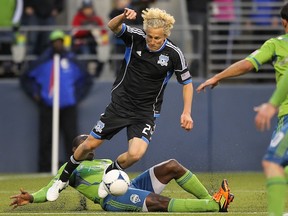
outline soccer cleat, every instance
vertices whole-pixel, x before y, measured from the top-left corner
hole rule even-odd
[[[225,178],[222,182],[221,186],[218,192],[217,192],[213,195],[213,199],[218,203],[219,203],[219,207],[220,207],[219,211],[222,212],[227,212],[228,207],[230,203],[234,200],[234,195],[230,193],[230,189],[228,185],[228,183],[226,179]]]
[[[98,191],[98,195],[99,197],[104,199],[108,194],[108,193],[105,186],[104,187],[104,182],[102,181],[99,185]]]
[[[49,201],[54,201],[58,199],[60,192],[66,188],[68,186],[69,182],[70,181],[66,182],[62,182],[61,180],[56,180],[53,184],[48,190],[46,194],[46,199]]]

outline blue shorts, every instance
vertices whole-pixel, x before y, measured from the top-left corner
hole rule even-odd
[[[124,195],[120,196],[115,196],[109,195],[105,197],[102,204],[101,203],[102,208],[106,211],[118,212],[123,211],[132,211],[134,212],[147,211],[145,203],[146,197],[152,192],[160,194],[162,192],[166,185],[162,184],[154,175],[154,166],[141,174],[135,178],[131,181],[131,185],[128,190]]]
[[[130,187],[126,193],[124,195],[120,196],[115,196],[109,195],[104,198],[103,202],[102,207],[105,211],[118,212],[130,211],[135,212],[141,212],[145,203],[146,197],[151,193],[150,191],[142,190],[131,187]]]
[[[273,132],[270,144],[265,155],[263,159],[264,160],[270,161],[278,164],[281,166],[285,167],[288,163],[288,115],[286,115],[279,118],[275,129]]]

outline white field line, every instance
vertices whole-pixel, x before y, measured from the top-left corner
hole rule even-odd
[[[264,193],[267,191],[265,190],[233,190],[233,193],[237,194],[238,193],[252,193],[250,192],[257,193]],[[164,190],[165,193],[181,193],[183,192],[184,194],[184,190]],[[3,194],[8,194],[15,193],[15,191],[20,191],[16,188],[15,190],[11,191],[0,190],[0,193]],[[69,193],[79,193],[78,191],[74,190],[73,191],[69,191]],[[30,191],[29,190],[25,188],[24,190],[26,191]],[[65,193],[65,191],[62,192]]]
[[[52,175],[49,173],[45,173],[41,174],[17,174],[5,175],[1,176],[0,174],[0,181],[2,181],[14,179],[23,179],[32,178],[51,177],[52,179]]]
[[[30,213],[0,213],[0,215],[41,215],[56,215],[54,214],[61,215],[106,215],[112,214],[121,215],[125,215],[130,214],[128,215],[132,214],[128,212],[104,212],[100,211],[98,212],[74,212],[60,213],[54,212],[56,213],[50,213],[46,212],[36,213],[28,212]],[[238,215],[267,215],[267,212],[229,212],[229,215],[237,214]],[[206,215],[221,215],[223,216],[223,213],[217,213],[213,212],[207,213],[209,212],[199,213],[190,213],[184,212],[180,213],[173,212],[172,214],[175,215],[185,215],[187,214],[192,215],[197,214],[197,215],[201,214]],[[147,213],[139,212],[133,212],[133,215],[141,214],[154,215],[171,215],[171,213],[172,212],[151,212]]]

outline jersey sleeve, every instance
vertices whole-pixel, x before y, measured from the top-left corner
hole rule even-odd
[[[269,61],[273,58],[275,51],[274,39],[269,39],[271,40],[266,41],[261,47],[252,53],[247,57],[246,56],[246,60],[250,61],[253,65],[256,71],[258,71],[260,66],[265,63]]]
[[[134,27],[129,26],[124,23],[122,25],[122,30],[118,33],[116,34],[116,38],[117,37],[123,40],[127,47],[131,46],[133,38],[134,37],[139,37],[143,39],[144,35],[145,37],[145,32],[141,29]]]
[[[286,72],[278,83],[276,88],[273,93],[269,101],[269,103],[273,104],[274,106],[279,107],[283,101],[287,98],[288,94],[288,71],[286,71]]]
[[[192,82],[192,78],[190,72],[189,72],[187,63],[185,58],[182,52],[179,48],[176,48],[175,51],[176,51],[173,59],[174,69],[175,74],[177,78],[177,80],[180,84],[184,84],[184,85]]]

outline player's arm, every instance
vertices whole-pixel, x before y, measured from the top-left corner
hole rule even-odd
[[[26,204],[33,203],[42,203],[47,201],[46,196],[46,194],[49,188],[53,183],[54,181],[52,180],[48,185],[42,188],[36,192],[32,194],[31,194],[27,192],[22,189],[20,189],[20,194],[11,196],[10,199],[14,199],[13,200],[10,204],[10,206],[13,206],[13,209],[19,206],[28,205]]]
[[[286,98],[288,94],[288,72],[286,72],[283,76],[281,80],[279,82],[276,89],[274,91],[270,99],[269,98],[269,103],[277,107],[279,107],[281,104]]]
[[[227,78],[239,76],[248,72],[254,69],[254,65],[249,61],[245,59],[236,62],[227,68],[223,71],[215,75],[211,78],[205,81],[204,83],[200,84],[196,90],[199,92],[206,89],[205,88],[208,86],[212,86],[210,87],[213,88],[218,85],[219,81],[220,81]]]
[[[283,75],[282,79],[279,82],[271,97],[267,103],[264,103],[259,106],[254,108],[254,109],[257,113],[255,117],[255,124],[257,129],[261,131],[263,131],[266,129],[270,129],[270,124],[271,120],[276,113],[278,112],[278,108],[281,104],[287,97],[288,93],[288,74],[287,72]]]
[[[137,14],[134,10],[127,8],[125,8],[124,12],[121,14],[113,18],[108,22],[108,26],[112,32],[116,33],[115,34],[119,33],[122,29],[122,25],[125,19],[130,20],[135,20],[137,15]]]
[[[180,121],[181,125],[181,127],[188,131],[192,129],[193,127],[193,121],[191,115],[192,104],[193,96],[193,86],[192,82],[184,85],[183,86],[183,110]]]
[[[28,205],[26,204],[32,203],[34,199],[32,195],[22,189],[20,189],[20,194],[16,195],[10,197],[10,199],[14,199],[13,200],[10,204],[11,207],[12,205],[14,210],[16,208],[19,206]]]
[[[59,178],[60,174],[64,168],[63,165],[59,170],[57,175],[49,182],[50,183],[36,192],[31,194],[27,192],[22,189],[20,189],[20,194],[11,196],[10,199],[14,199],[13,200],[10,204],[10,206],[13,206],[13,209],[19,206],[28,205],[26,204],[33,203],[42,203],[47,201],[46,196],[46,194],[48,190],[52,185],[54,182],[54,180]]]

